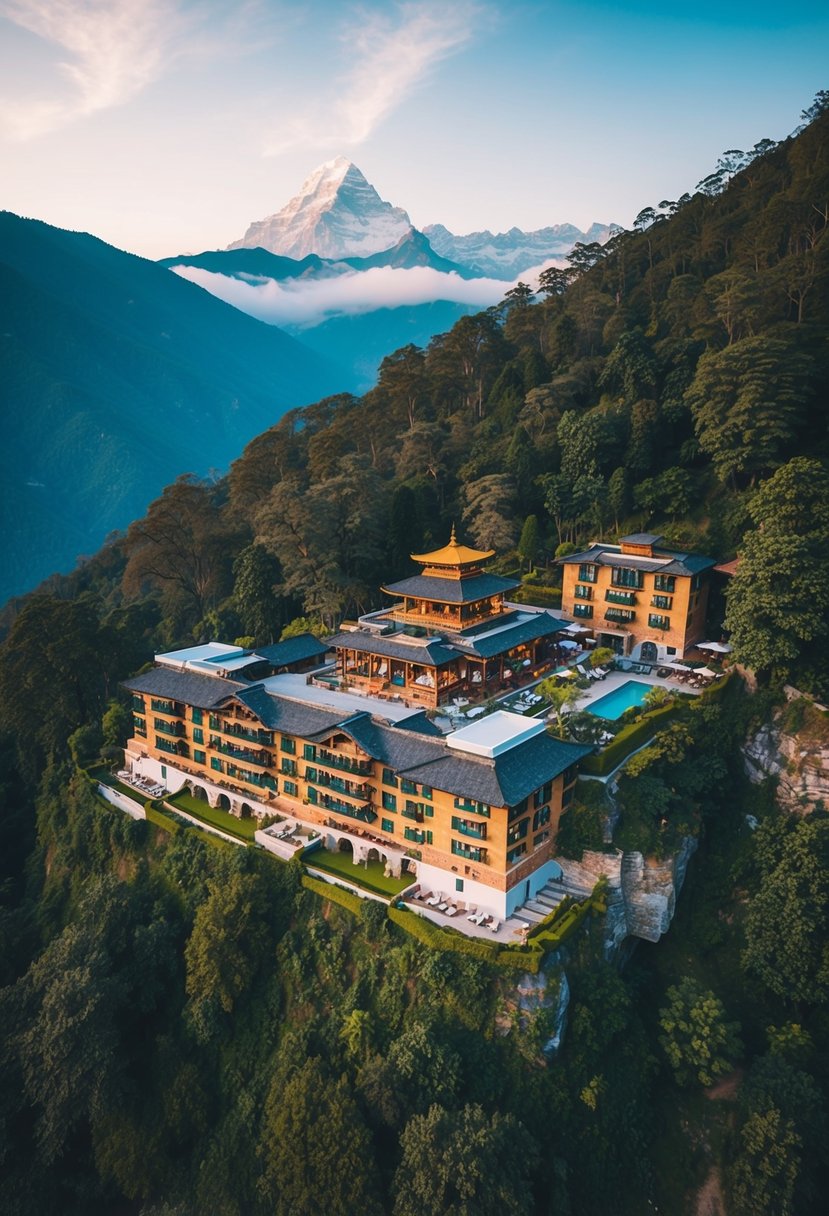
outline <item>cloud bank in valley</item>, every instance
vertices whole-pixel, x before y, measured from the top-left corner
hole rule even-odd
[[[406,269],[383,267],[316,280],[306,280],[238,279],[186,265],[171,267],[176,273],[244,312],[270,324],[311,328],[332,316],[365,313],[380,309],[445,301],[485,308],[500,302],[512,284],[498,280],[484,278],[467,280],[426,267]]]

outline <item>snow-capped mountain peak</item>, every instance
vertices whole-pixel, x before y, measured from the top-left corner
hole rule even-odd
[[[227,248],[261,247],[273,253],[298,259],[313,253],[325,258],[366,257],[389,249],[408,233],[411,223],[406,212],[383,200],[357,167],[345,157],[339,156],[315,169],[303,183],[298,193],[277,213],[252,224],[242,239]]]

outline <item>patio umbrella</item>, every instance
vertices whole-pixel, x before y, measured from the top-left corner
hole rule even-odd
[[[590,632],[590,627],[584,626],[577,623],[571,623],[566,626],[564,632],[572,634],[585,633]]]
[[[557,674],[563,678],[577,678],[579,673],[578,673],[572,668],[568,668],[564,671]]]
[[[704,678],[713,678],[717,677],[719,673],[706,666],[696,669],[692,672],[696,676],[700,676]]]
[[[565,649],[580,649],[579,644],[574,641],[566,639],[563,639],[557,644],[561,647]]]
[[[704,650],[708,650],[714,653],[726,654],[731,652],[732,648],[729,644],[718,642],[705,642],[697,644],[697,649]]]

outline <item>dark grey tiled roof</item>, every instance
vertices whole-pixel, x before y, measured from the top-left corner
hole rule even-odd
[[[323,642],[310,633],[305,633],[269,646],[257,647],[256,654],[266,659],[275,667],[285,666],[311,658],[324,656],[329,647],[328,642]]]
[[[187,671],[179,671],[161,665],[143,674],[123,682],[123,687],[132,692],[179,701],[203,709],[210,709],[220,704],[235,693],[246,690],[251,686],[215,676],[203,675]]]
[[[716,563],[716,559],[701,555],[676,552],[659,547],[654,549],[652,558],[635,555],[622,554],[617,546],[609,546],[596,544],[583,551],[558,559],[561,564],[577,564],[588,563],[611,566],[632,566],[647,573],[654,572],[669,574],[692,575],[713,567]]]
[[[499,654],[523,643],[549,636],[566,629],[569,622],[552,617],[547,611],[535,615],[529,620],[518,620],[511,627],[502,629],[491,635],[478,638],[456,636],[452,641],[462,653],[487,658]]]
[[[637,545],[655,545],[662,539],[661,535],[643,532],[630,534],[620,538],[620,543],[625,543]]]
[[[506,592],[520,586],[520,581],[484,573],[464,579],[445,579],[432,576],[418,575],[386,586],[382,589],[393,595],[405,595],[454,604],[473,602],[499,593]]]
[[[362,653],[373,654],[408,661],[430,667],[437,667],[458,659],[458,653],[441,638],[430,639],[424,646],[401,641],[402,634],[376,635],[363,630],[339,634],[330,640],[329,646],[354,649]]]
[[[425,709],[408,717],[398,720],[396,724],[398,728],[428,737],[443,738],[443,732],[428,718]]]
[[[250,709],[267,728],[307,738],[336,726],[342,719],[343,715],[333,710],[269,693],[262,685],[255,685],[238,694],[238,699]]]

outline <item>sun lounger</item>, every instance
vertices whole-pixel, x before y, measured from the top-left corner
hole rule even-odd
[[[446,915],[449,917],[455,916],[459,911],[458,907],[454,905],[449,905],[446,909]]]
[[[437,910],[443,913],[446,913],[449,907],[448,903],[444,901],[437,904]]]
[[[431,907],[437,907],[441,902],[442,896],[436,894],[426,901],[427,905]]]
[[[488,926],[493,933],[497,933],[501,926],[501,922],[497,918],[493,918],[491,922]]]

